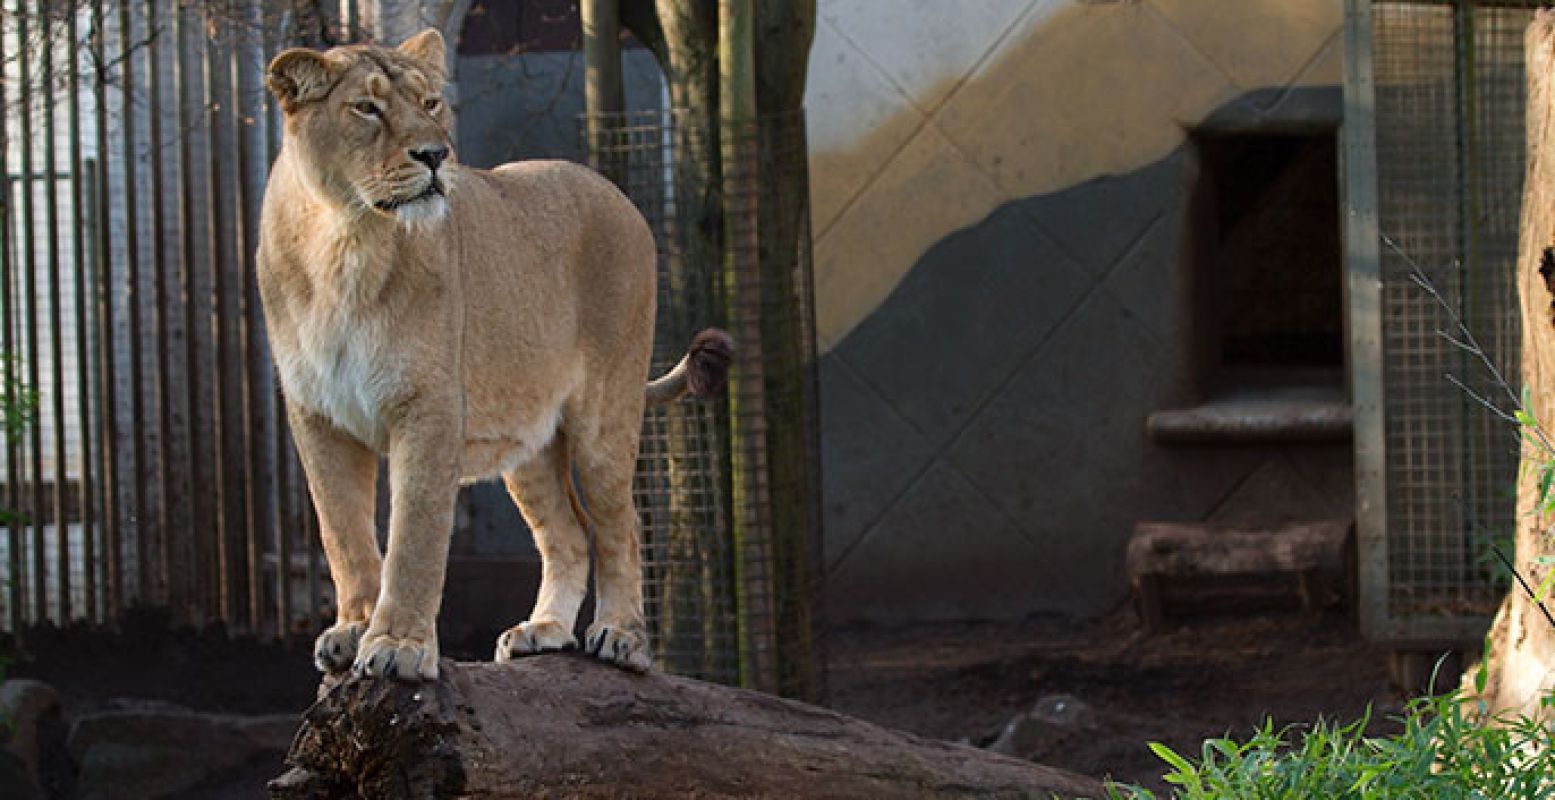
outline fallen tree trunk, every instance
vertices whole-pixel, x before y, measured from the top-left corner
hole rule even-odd
[[[551,655],[503,664],[442,664],[439,682],[421,685],[355,678],[327,679],[317,702],[306,713],[287,760],[292,769],[270,784],[271,798],[435,798],[904,797],[1101,797],[1104,791],[1096,780],[970,748],[899,733],[831,711],[754,692],[660,674],[634,675],[581,656]]]

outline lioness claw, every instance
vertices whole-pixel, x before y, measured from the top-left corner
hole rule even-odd
[[[388,677],[409,682],[437,680],[438,675],[438,655],[434,646],[421,640],[383,635],[367,635],[362,641],[352,670],[357,674],[372,677]]]
[[[348,623],[337,623],[328,628],[317,637],[314,648],[314,662],[319,671],[326,673],[338,673],[350,668],[355,660],[361,638],[366,628],[366,622],[352,622]]]
[[[596,621],[586,632],[584,651],[603,660],[634,672],[646,672],[652,668],[652,660],[647,635],[640,625],[618,625]]]
[[[559,623],[554,621],[528,621],[515,626],[501,634],[497,642],[494,660],[500,663],[515,658],[547,652],[576,649],[578,645],[576,637]]]

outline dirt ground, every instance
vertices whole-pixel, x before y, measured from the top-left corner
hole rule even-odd
[[[1389,686],[1386,652],[1363,642],[1348,619],[1336,616],[1316,620],[1295,612],[1197,620],[1156,635],[1144,635],[1129,611],[1096,621],[1047,616],[1006,623],[954,623],[840,630],[828,639],[828,704],[844,712],[922,735],[987,746],[1009,721],[1045,697],[1062,696],[1045,707],[1066,709],[1059,724],[1037,724],[1016,746],[1017,755],[1084,774],[1160,788],[1163,765],[1147,750],[1146,741],[1162,741],[1181,752],[1198,753],[1201,741],[1230,732],[1243,737],[1267,716],[1279,725],[1325,718],[1351,721],[1373,707],[1374,732],[1397,727],[1388,719],[1401,711],[1402,697]]]
[[[1012,745],[1016,755],[1078,772],[1161,788],[1161,766],[1144,743],[1161,740],[1182,751],[1197,752],[1202,739],[1231,732],[1244,735],[1267,715],[1280,724],[1325,717],[1350,720],[1372,706],[1381,731],[1400,707],[1403,698],[1389,687],[1385,651],[1365,644],[1343,616],[1313,619],[1294,612],[1199,620],[1156,635],[1143,634],[1128,611],[1095,621],[1043,615],[1018,622],[945,623],[836,629],[828,637],[828,706],[875,722],[922,735],[987,746],[1015,716],[1054,695],[1065,710],[1061,723],[1030,726]],[[68,717],[97,708],[113,697],[168,700],[202,711],[252,714],[302,711],[311,701],[317,683],[306,646],[277,647],[209,632],[200,635],[169,632],[154,619],[132,621],[121,634],[107,635],[75,631],[37,632],[29,639],[27,653],[10,674],[46,680],[62,692]],[[251,781],[273,774],[267,764],[255,768]]]

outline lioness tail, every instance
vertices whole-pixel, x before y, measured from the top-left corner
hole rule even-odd
[[[700,398],[711,397],[721,392],[725,384],[733,352],[733,341],[727,333],[716,328],[707,328],[694,335],[687,353],[669,372],[647,384],[647,401],[649,405],[658,405],[676,400],[687,394]]]

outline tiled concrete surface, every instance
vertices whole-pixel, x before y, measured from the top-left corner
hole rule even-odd
[[[1149,412],[1198,402],[1188,346],[1191,299],[1185,245],[1188,158],[1180,149],[1134,172],[1101,178],[1052,194],[1013,201],[929,247],[879,307],[821,359],[828,614],[831,619],[911,620],[1017,616],[1035,611],[1102,612],[1126,597],[1122,552],[1135,522],[1148,520],[1207,520],[1261,523],[1349,514],[1353,505],[1349,445],[1163,447],[1146,439],[1144,421]],[[1285,108],[1321,107],[1331,97],[1279,100]]]
[[[1350,504],[1348,446],[1275,449],[1157,446],[1144,437],[1148,412],[1195,402],[1187,345],[1190,282],[1183,264],[1188,131],[1203,123],[1248,130],[1272,118],[1333,121],[1341,70],[1339,0],[1249,0],[1243,4],[1185,0],[1003,0],[980,2],[821,0],[809,82],[813,216],[822,389],[829,614],[837,620],[1013,616],[1036,610],[1099,611],[1123,599],[1122,551],[1135,521],[1221,518],[1262,508],[1343,511]]]
[[[863,322],[847,340],[850,362],[896,411],[937,447],[943,446],[997,386],[1005,382],[1018,363],[1069,314],[1093,282],[1018,205],[1007,205],[980,223],[952,234],[930,249],[891,295],[891,313],[874,315]]]
[[[865,0],[821,0],[806,99],[811,133],[812,202],[818,286],[824,288],[817,307],[820,340],[834,346],[879,305],[918,258],[940,239],[1012,201],[1047,195],[1108,175],[1131,173],[1162,159],[1182,144],[1187,130],[1236,97],[1252,90],[1338,84],[1341,74],[1339,34],[1343,5],[1337,0],[1255,0],[1226,4],[1197,0],[1005,0],[971,3]],[[930,160],[951,162],[934,176],[953,178],[931,192],[902,191],[906,173],[922,170]],[[982,185],[962,175],[968,163],[983,175]]]

